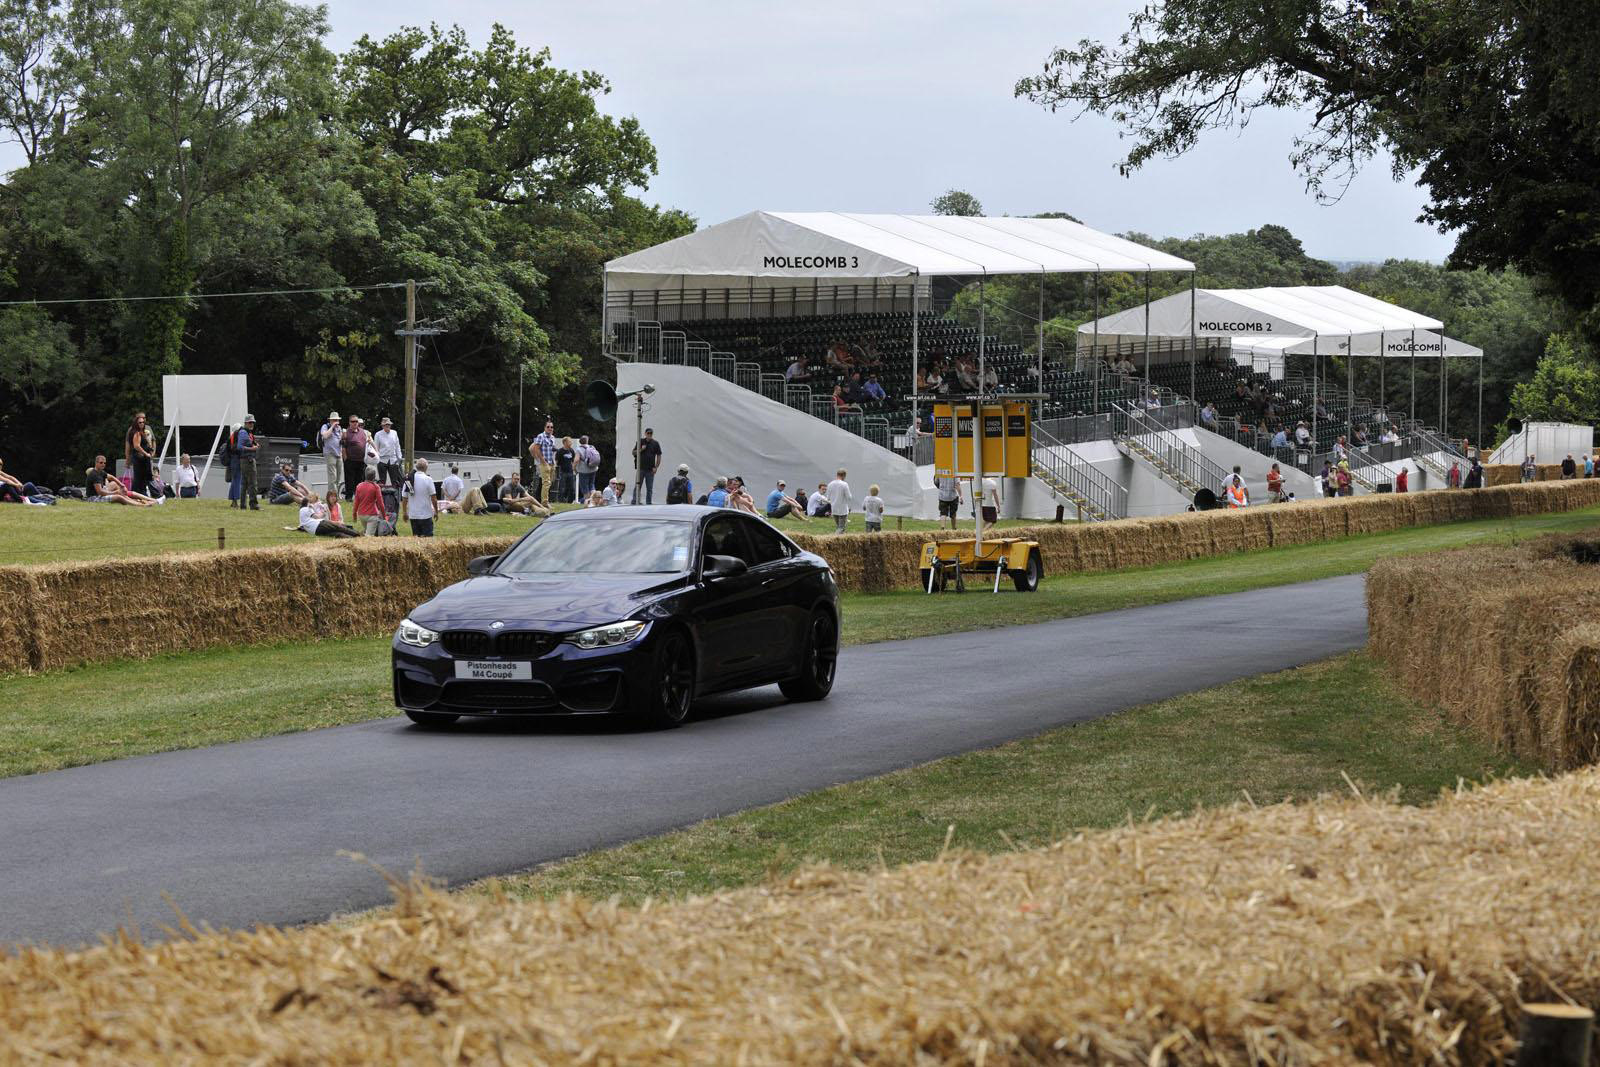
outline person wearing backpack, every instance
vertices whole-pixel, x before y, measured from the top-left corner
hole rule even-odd
[[[590,443],[587,434],[579,437],[575,452],[574,468],[577,476],[577,500],[586,501],[594,488],[594,480],[601,464],[600,452]]]
[[[242,486],[240,455],[237,446],[237,434],[242,427],[240,423],[234,427],[225,440],[223,448],[223,454],[226,462],[227,476],[229,484],[229,494],[230,508],[241,508]]]
[[[689,476],[689,468],[687,464],[680,464],[676,475],[668,482],[665,500],[666,504],[687,504],[693,500],[693,488]]]

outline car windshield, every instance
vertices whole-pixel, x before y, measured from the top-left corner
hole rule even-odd
[[[495,569],[497,575],[516,577],[557,574],[621,574],[680,573],[689,569],[692,522],[669,519],[607,519],[588,521],[559,521],[542,523],[529,536],[507,552]]]

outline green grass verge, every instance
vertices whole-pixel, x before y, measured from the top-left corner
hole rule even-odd
[[[0,506],[0,565],[143,556],[216,549],[218,528],[224,529],[228,549],[307,543],[309,536],[301,532],[283,529],[297,522],[297,510],[263,503],[259,511],[231,509],[225,500],[170,501],[158,507],[143,509],[67,500],[51,508]],[[435,526],[439,537],[480,537],[521,534],[537,522],[524,516],[499,514],[482,516],[444,515]],[[805,522],[788,518],[776,524],[787,532],[833,534],[832,520],[816,519]],[[886,519],[886,530],[928,531],[939,525],[931,520],[895,519]],[[851,531],[864,531],[862,516],[852,516]],[[1001,527],[1036,524],[1009,520]],[[406,535],[410,528],[401,523],[401,533]]]
[[[703,893],[762,881],[813,861],[860,869],[929,859],[947,845],[989,852],[1047,844],[1081,830],[1245,800],[1260,804],[1349,789],[1345,776],[1367,791],[1397,790],[1404,802],[1423,803],[1459,781],[1532,772],[1534,768],[1493,752],[1435,712],[1420,709],[1399,694],[1364,653],[1355,653],[1301,669],[1261,676],[1043,734],[1038,737],[800,796],[776,805],[703,822],[678,832],[568,859],[527,874],[491,880],[475,888],[541,898],[572,891],[595,899],[619,894],[625,901]]]
[[[386,637],[176,653],[146,661],[121,662],[5,679],[7,707],[0,719],[0,776],[37,772],[144,753],[194,747],[392,716]],[[846,595],[844,605],[844,639],[851,644],[1044,620],[1363,571],[1375,559],[1402,552],[1515,539],[1595,526],[1600,509],[1558,515],[1462,523],[1363,536],[1320,545],[1273,549],[1140,570],[1050,577],[1036,594]]]

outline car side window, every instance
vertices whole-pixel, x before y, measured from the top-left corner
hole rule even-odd
[[[754,566],[757,562],[741,529],[742,525],[731,516],[718,516],[707,522],[702,540],[702,561],[705,556],[714,555],[730,556],[743,560],[747,566]]]
[[[787,558],[792,554],[788,543],[778,533],[762,522],[745,520],[742,524],[752,544],[755,560],[751,565],[770,563]]]

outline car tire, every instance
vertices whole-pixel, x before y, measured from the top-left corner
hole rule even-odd
[[[1025,568],[1011,572],[1014,588],[1021,592],[1036,592],[1043,575],[1042,563],[1037,551],[1029,552],[1028,560]]]
[[[442,729],[455,723],[461,717],[455,714],[406,710],[405,715],[415,724],[424,729]]]
[[[808,624],[802,652],[800,673],[797,677],[780,683],[780,689],[784,696],[793,701],[815,701],[827,698],[833,685],[836,672],[839,643],[837,626],[831,614],[824,609],[814,612]]]
[[[694,699],[695,677],[694,653],[688,637],[681,631],[673,629],[664,633],[657,644],[655,667],[642,717],[649,725],[661,728],[676,728],[688,718]]]

